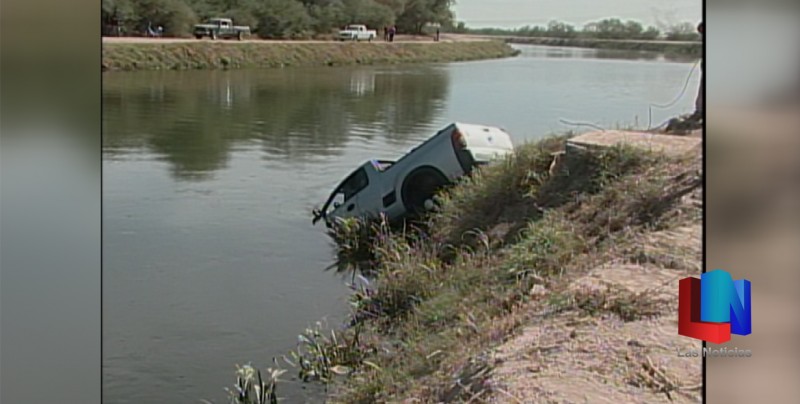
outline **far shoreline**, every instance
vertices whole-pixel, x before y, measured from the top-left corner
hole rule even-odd
[[[201,40],[181,38],[129,38],[103,37],[102,71],[107,72],[116,71],[169,70],[199,70],[257,68],[274,68],[328,66],[406,64],[411,63],[439,63],[504,58],[516,55],[517,51],[504,41],[480,39],[457,39],[434,42],[432,38],[422,37],[404,38],[391,43],[380,40],[368,42],[342,42],[326,40],[272,40],[250,39],[242,41],[230,40]]]
[[[558,47],[571,47],[591,49],[606,50],[640,51],[658,53],[673,56],[680,56],[702,58],[703,44],[699,41],[643,40],[625,39],[576,38],[542,37],[500,36],[479,35],[473,36],[467,35],[465,38],[502,40],[509,44],[532,45]]]

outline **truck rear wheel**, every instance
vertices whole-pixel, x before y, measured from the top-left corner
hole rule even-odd
[[[201,40],[203,36],[201,35],[195,35],[195,38],[199,40],[200,38]]]
[[[403,202],[409,214],[416,215],[422,214],[429,210],[426,205],[430,206],[436,193],[450,183],[447,178],[434,168],[426,167],[413,171],[404,181],[401,192]]]

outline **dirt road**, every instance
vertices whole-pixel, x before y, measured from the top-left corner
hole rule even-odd
[[[257,43],[270,44],[293,43],[351,43],[328,40],[265,40],[252,37],[241,41],[235,40],[212,40],[208,38],[198,40],[193,38],[160,38],[138,37],[102,37],[103,44],[119,44],[129,43],[133,44],[158,43],[194,43],[203,42],[226,43],[234,44],[237,43]],[[395,38],[395,43],[427,43],[432,44],[436,43],[432,37],[403,35],[400,35]],[[439,42],[477,42],[486,41],[490,39],[456,35],[442,35]],[[386,44],[390,43],[378,38],[370,43],[379,44]]]

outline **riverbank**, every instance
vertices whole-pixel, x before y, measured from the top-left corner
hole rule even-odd
[[[367,43],[316,41],[272,41],[254,40],[239,42],[234,41],[144,40],[138,42],[109,40],[103,42],[102,71],[166,70],[299,67],[452,62],[510,57],[517,54],[511,46],[501,41],[473,40],[469,41],[426,42],[416,41],[387,43],[382,41]]]
[[[508,43],[530,45],[566,47],[574,47],[599,49],[638,51],[657,52],[672,56],[701,57],[703,49],[702,42],[653,40],[619,40],[588,38],[565,38],[541,37],[495,36],[457,35],[462,38],[489,39],[499,39]]]
[[[677,335],[677,281],[686,276],[698,276],[701,270],[702,188],[702,152],[699,138],[604,132],[580,137],[561,136],[518,147],[514,157],[458,185],[441,197],[441,208],[421,230],[393,231],[384,226],[349,222],[335,235],[341,256],[368,262],[376,271],[370,280],[356,289],[351,300],[354,307],[351,327],[342,333],[308,330],[291,362],[300,368],[300,377],[332,384],[332,402],[404,402],[411,398],[424,402],[484,402],[601,401],[607,397],[619,402],[700,402],[701,361],[677,357],[674,352],[694,347],[694,341]],[[661,144],[661,151],[646,151]]]

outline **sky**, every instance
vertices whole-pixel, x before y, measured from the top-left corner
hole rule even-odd
[[[611,17],[616,17],[625,20],[636,20],[646,25],[657,25],[661,22],[670,25],[681,22],[699,22],[702,17],[703,0],[456,0],[455,11],[457,21],[464,21],[468,27],[478,28],[483,27],[493,27],[512,28],[527,25],[546,25],[549,20],[557,20],[580,26],[589,22]]]

